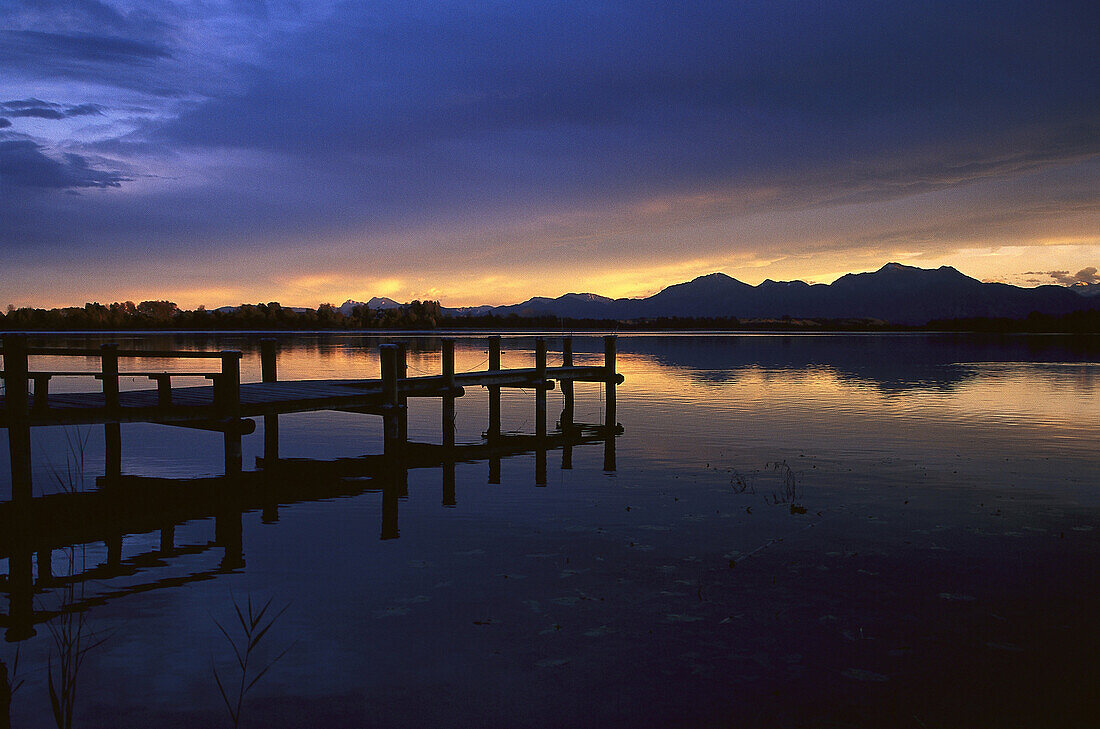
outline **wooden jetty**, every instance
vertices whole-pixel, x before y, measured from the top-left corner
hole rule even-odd
[[[571,338],[563,338],[561,366],[548,367],[545,338],[536,339],[534,368],[501,369],[499,335],[488,338],[488,369],[476,372],[454,372],[454,340],[444,340],[440,375],[408,377],[405,345],[385,344],[380,347],[381,370],[379,379],[317,380],[279,380],[277,376],[277,339],[264,339],[261,344],[261,382],[241,383],[241,351],[122,350],[110,343],[95,349],[29,347],[25,334],[3,336],[4,394],[0,399],[0,426],[7,429],[11,456],[12,500],[19,503],[33,498],[30,455],[31,429],[37,426],[103,424],[105,431],[107,476],[120,475],[122,423],[153,423],[223,432],[226,475],[242,471],[241,438],[255,431],[254,417],[264,417],[265,461],[278,461],[278,416],[282,414],[330,410],[379,415],[384,418],[384,454],[397,458],[407,435],[407,399],[434,396],[442,399],[442,446],[454,446],[454,403],[468,387],[481,386],[489,391],[489,420],[486,434],[490,441],[500,436],[500,389],[507,387],[532,388],[535,399],[535,437],[547,437],[546,392],[560,382],[565,402],[561,425],[566,430],[573,423],[573,382],[582,381],[606,383],[606,423],[616,424],[615,387],[624,379],[615,370],[616,344],[614,336],[605,337],[605,360],[602,366],[574,366]],[[220,362],[217,372],[174,372],[120,369],[120,362],[150,358],[206,358]],[[29,355],[98,357],[99,371],[29,370]],[[51,393],[48,387],[53,377],[91,377],[102,382],[99,392]],[[155,384],[155,388],[121,391],[120,377],[145,377]],[[185,378],[209,380],[209,384],[180,386],[175,383]]]
[[[3,336],[5,393],[0,399],[0,426],[8,429],[13,489],[11,501],[0,503],[0,558],[8,559],[8,573],[0,576],[0,592],[8,595],[9,609],[0,618],[7,640],[22,640],[35,634],[34,626],[60,614],[85,610],[122,596],[209,579],[244,567],[241,516],[260,509],[265,523],[277,522],[280,505],[382,492],[380,539],[396,538],[399,500],[406,497],[409,468],[442,468],[442,505],[456,505],[455,463],[488,461],[488,483],[500,483],[501,459],[524,453],[535,453],[535,485],[546,486],[547,452],[561,450],[561,468],[572,468],[572,448],[602,442],[605,470],[615,470],[615,438],[623,429],[616,423],[615,386],[624,380],[615,370],[615,337],[606,337],[603,366],[574,366],[571,338],[562,338],[561,366],[548,367],[545,339],[536,339],[534,368],[501,369],[501,337],[488,339],[488,369],[476,372],[454,372],[454,340],[443,340],[441,374],[409,378],[404,344],[381,345],[379,379],[278,381],[276,339],[261,339],[261,382],[241,383],[239,351],[123,350],[109,343],[97,349],[29,347],[25,335]],[[225,476],[188,479],[151,478],[121,474],[121,424],[142,422],[215,431],[224,434]],[[107,463],[94,491],[32,496],[29,434],[34,426],[103,424]],[[278,418],[279,414],[330,410],[379,415],[385,420],[382,454],[330,461],[278,457]],[[94,583],[133,575],[165,564],[175,557],[200,555],[212,550],[222,555],[218,564],[189,574],[130,584],[47,610],[34,607],[35,595],[59,586]],[[455,444],[454,402],[475,385],[489,391],[488,423],[482,444]],[[407,400],[416,397],[439,397],[443,401],[440,444],[407,441]],[[535,433],[524,435],[501,432],[500,391],[507,386],[534,390]],[[606,385],[605,424],[575,424],[573,382],[602,382]],[[220,361],[217,372],[161,372],[121,369],[118,362],[151,358],[202,358]],[[106,562],[55,576],[53,552],[94,543],[106,545]],[[29,355],[97,357],[99,371],[29,370]],[[255,431],[254,417],[264,418],[264,455],[249,472],[242,468],[241,438]],[[214,539],[176,545],[175,530],[178,525],[205,519],[215,520]],[[49,393],[53,377],[91,377],[102,382],[98,392]],[[124,537],[159,531],[159,549],[122,559]],[[564,408],[555,432],[547,432],[546,394],[557,382],[563,391]],[[122,392],[120,377],[147,377],[156,387]],[[201,386],[172,386],[182,378],[208,379]]]

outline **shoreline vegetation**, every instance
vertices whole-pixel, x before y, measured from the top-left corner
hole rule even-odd
[[[446,312],[438,301],[416,301],[395,307],[375,308],[357,304],[348,315],[329,303],[314,309],[282,307],[278,302],[238,306],[230,310],[182,309],[170,301],[116,302],[109,305],[89,303],[84,306],[48,309],[10,307],[0,317],[0,331],[189,331],[450,330],[500,330],[565,329],[573,331],[762,331],[820,332],[887,332],[932,331],[1001,333],[1047,333],[1100,334],[1100,311],[1093,309],[1057,316],[1034,312],[1024,319],[978,317],[934,320],[922,325],[900,325],[877,319],[837,319],[815,318],[658,317],[620,320],[510,314],[455,315]]]

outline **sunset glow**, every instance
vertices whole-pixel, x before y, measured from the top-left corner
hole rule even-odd
[[[1092,4],[1023,4],[992,19],[979,7],[831,3],[782,8],[766,2],[679,10],[587,3],[549,8],[411,4],[363,9],[356,4],[272,2],[255,11],[233,3],[167,3],[154,9],[123,0],[76,7],[17,0],[0,11],[0,238],[6,254],[0,305],[47,306],[165,297],[187,307],[273,301],[302,306],[379,296],[440,299],[445,306],[500,304],[570,292],[639,297],[698,275],[720,270],[754,285],[766,278],[825,282],[895,260],[922,266],[951,265],[973,277],[1035,286],[1100,263],[1099,147]]]

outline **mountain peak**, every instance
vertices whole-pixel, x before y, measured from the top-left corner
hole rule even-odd
[[[939,274],[957,277],[969,278],[951,266],[943,265],[935,269],[928,269],[902,264],[895,262],[889,262],[873,273],[876,274],[892,274],[907,273],[921,275]]]
[[[740,281],[722,272],[715,272],[697,277],[688,283],[705,282],[734,282],[741,283]]]

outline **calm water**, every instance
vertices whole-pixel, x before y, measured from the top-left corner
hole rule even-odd
[[[872,336],[645,336],[619,337],[620,385],[614,471],[606,470],[602,443],[574,447],[571,469],[562,469],[562,451],[549,451],[546,486],[536,485],[536,453],[504,458],[499,485],[489,483],[488,462],[458,463],[452,499],[440,468],[410,470],[407,495],[397,502],[398,539],[383,539],[383,496],[371,480],[344,480],[342,498],[298,502],[240,516],[243,566],[229,559],[213,517],[175,526],[172,552],[161,554],[160,532],[127,533],[122,542],[123,575],[96,567],[109,561],[103,540],[52,553],[54,576],[89,570],[88,580],[42,588],[33,609],[45,613],[79,601],[87,651],[78,676],[73,727],[231,726],[212,673],[215,667],[235,692],[241,674],[218,623],[237,636],[234,600],[287,608],[253,652],[250,673],[286,651],[244,698],[241,727],[874,726],[1087,726],[1096,714],[1100,544],[1100,341],[1056,337]],[[179,480],[220,474],[223,454],[218,434],[152,425],[123,425],[123,473]],[[380,417],[319,412],[280,418],[281,456],[326,460],[381,452]],[[94,486],[103,469],[103,428],[35,429],[32,435],[36,493]],[[279,378],[377,377],[379,338],[325,334],[283,338]],[[0,660],[19,665],[11,713],[13,727],[52,727],[46,674],[59,661],[56,618],[19,643],[0,644]],[[258,337],[124,337],[41,338],[38,343],[244,349],[244,380],[259,380]],[[470,387],[457,404],[458,442],[479,442],[488,417],[485,391]],[[504,390],[504,429],[533,433],[533,392]],[[416,400],[410,403],[410,438],[439,443],[440,403]],[[599,424],[604,416],[601,385],[578,383],[576,420]],[[439,339],[412,339],[410,374],[439,372]],[[461,337],[457,345],[457,370],[483,369],[487,361],[484,338]],[[533,338],[505,337],[504,367],[531,366]],[[602,364],[601,338],[576,337],[577,364]],[[246,469],[263,453],[262,423],[244,442]],[[92,369],[95,360],[37,363],[52,369]],[[1,450],[0,498],[10,494],[6,448]],[[203,363],[144,363],[147,369],[204,369]],[[562,402],[557,390],[550,392],[551,427]],[[57,380],[53,389],[89,384]]]

